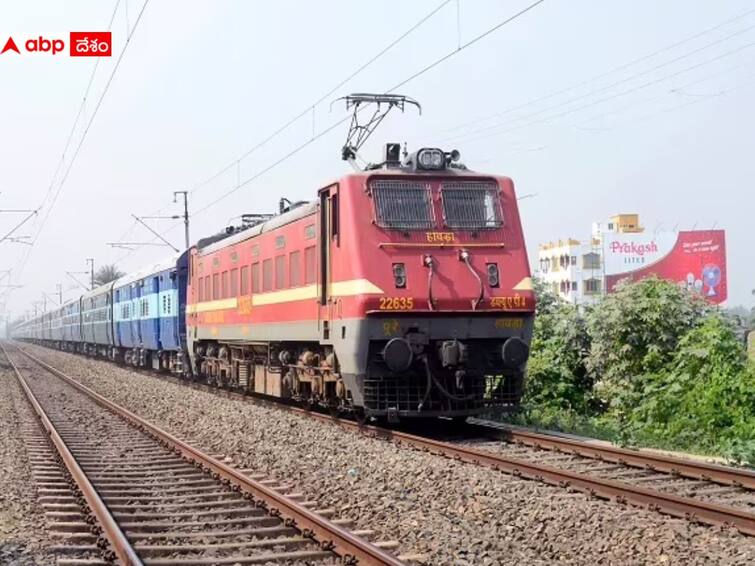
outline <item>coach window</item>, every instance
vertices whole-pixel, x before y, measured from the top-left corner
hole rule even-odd
[[[315,246],[310,246],[312,247],[305,248],[304,252],[305,268],[305,284],[311,284],[316,282],[316,264],[315,260],[316,256],[316,250]]]
[[[289,256],[289,287],[295,287],[301,285],[301,254],[298,250],[296,251],[292,251]]]
[[[228,271],[222,271],[222,296],[219,298],[229,298],[229,275]]]
[[[206,301],[210,301],[211,299],[211,280],[209,275],[204,277],[204,300]]]
[[[238,268],[233,268],[230,272],[230,297],[234,297],[238,296],[239,279]]]
[[[275,289],[282,289],[286,287],[285,275],[286,275],[286,255],[280,255],[275,258]]]
[[[212,297],[214,301],[220,298],[220,275],[217,273],[212,275]]]
[[[263,291],[268,291],[272,290],[273,286],[273,272],[272,259],[267,259],[263,261]]]
[[[260,271],[259,262],[252,264],[251,269],[251,273],[252,293],[259,293],[261,289],[260,288]]]
[[[240,271],[240,289],[242,297],[249,294],[249,266],[243,266]]]

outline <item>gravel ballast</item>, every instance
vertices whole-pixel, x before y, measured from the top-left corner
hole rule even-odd
[[[399,540],[401,554],[422,554],[427,564],[750,564],[755,562],[755,539],[651,512],[607,502],[546,485],[353,433],[318,421],[265,406],[227,398],[87,358],[27,345],[31,352],[118,403],[205,450],[230,456],[238,467],[248,467],[278,479],[291,481],[321,508],[334,507],[339,518],[353,518],[358,528],[373,528],[385,539]]]
[[[34,417],[26,399],[6,361],[2,359],[0,363],[0,433],[0,565],[26,566],[55,564],[56,557],[47,549],[56,543],[46,536],[47,525],[39,504],[25,445],[20,433],[21,422],[30,422]]]

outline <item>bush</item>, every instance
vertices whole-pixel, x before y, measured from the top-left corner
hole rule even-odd
[[[699,451],[721,453],[737,460],[755,464],[755,366],[747,362],[744,350],[731,324],[717,314],[711,314],[682,338],[670,364],[661,372],[646,382],[641,404],[631,417],[632,434],[640,441],[657,441],[665,444]]]
[[[731,320],[697,296],[666,281],[647,279],[639,282],[621,284],[616,292],[585,312],[561,300],[541,284],[535,283],[538,305],[522,413],[511,418],[518,423],[562,430],[633,444],[722,455],[739,462],[755,465],[755,362],[747,361],[743,344]]]
[[[579,415],[588,412],[592,397],[592,382],[587,373],[584,363],[584,358],[589,348],[589,340],[584,321],[575,306],[564,302],[541,285],[537,285],[538,310],[535,322],[523,404],[527,407],[536,407],[540,409],[576,411]]]
[[[619,285],[616,292],[607,296],[587,313],[587,325],[591,343],[591,347],[585,363],[596,385],[596,393],[620,419],[641,400],[646,381],[665,368],[672,359],[680,338],[696,326],[711,309],[699,296],[668,282],[653,277],[636,283],[626,282]]]

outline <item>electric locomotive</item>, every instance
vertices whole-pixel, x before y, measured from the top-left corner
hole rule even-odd
[[[463,417],[494,409],[516,408],[520,400],[533,323],[535,301],[513,184],[509,178],[474,173],[458,162],[459,154],[429,147],[401,157],[399,144],[387,144],[382,163],[345,176],[319,189],[317,201],[288,204],[278,216],[257,219],[242,228],[201,241],[191,250],[187,313],[187,345],[194,373],[219,384],[369,416],[389,418],[442,416]]]
[[[15,336],[127,364],[164,371],[229,387],[354,414],[360,418],[459,417],[517,408],[521,398],[535,311],[535,300],[513,183],[510,178],[472,172],[461,163],[459,153],[428,147],[410,154],[397,143],[386,144],[382,160],[319,188],[316,201],[292,203],[282,198],[278,215],[243,215],[243,224],[202,240],[183,253],[121,278],[13,329]],[[362,144],[391,109],[420,104],[402,95],[355,94],[345,98],[354,114],[342,157],[353,165]],[[365,125],[358,122],[363,103],[377,108]]]

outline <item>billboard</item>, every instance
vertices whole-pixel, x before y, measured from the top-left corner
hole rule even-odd
[[[606,288],[608,292],[612,291],[617,283],[623,279],[638,280],[652,275],[676,282],[681,286],[699,293],[712,303],[722,303],[727,297],[725,234],[724,230],[699,230],[689,231],[652,233],[629,233],[605,234],[603,240],[603,252]]]

